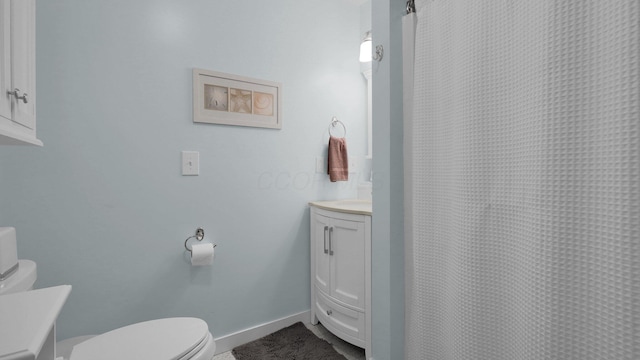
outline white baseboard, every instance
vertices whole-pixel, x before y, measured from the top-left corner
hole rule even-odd
[[[305,324],[309,323],[310,319],[310,312],[309,310],[259,325],[224,336],[215,339],[216,345],[215,355],[229,351],[238,346],[258,339],[293,324],[297,322],[301,322]]]

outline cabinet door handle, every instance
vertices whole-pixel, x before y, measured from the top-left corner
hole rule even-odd
[[[324,253],[326,254],[328,253],[327,242],[327,231],[329,228],[328,226],[324,226]]]
[[[330,227],[329,230],[329,254],[330,256],[334,255],[334,252],[332,248],[332,239],[333,227]]]
[[[7,91],[8,96],[9,95],[16,96],[14,97],[18,100],[23,100],[24,104],[28,103],[27,93],[23,93],[22,97],[21,95],[20,97],[20,90],[17,88],[15,88],[14,91]]]

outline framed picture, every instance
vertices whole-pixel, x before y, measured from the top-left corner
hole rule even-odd
[[[282,96],[281,83],[255,79],[200,69],[193,69],[193,122],[281,129],[282,128],[281,105]]]

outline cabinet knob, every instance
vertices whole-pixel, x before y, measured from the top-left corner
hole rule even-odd
[[[327,315],[330,315],[328,316],[332,315],[332,310],[328,310],[326,311]]]
[[[12,91],[7,91],[7,94],[13,96],[18,100],[23,100],[24,104],[28,103],[28,94],[24,92],[22,96],[20,96],[20,90],[17,88],[16,88]]]

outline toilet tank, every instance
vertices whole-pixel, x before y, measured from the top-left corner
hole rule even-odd
[[[17,271],[13,272],[9,277],[1,281],[0,282],[0,296],[2,295],[25,291],[32,290],[37,277],[37,268],[36,263],[30,260],[19,260]]]
[[[18,265],[16,235],[15,227],[0,227],[0,281],[8,278],[11,274],[15,272]]]
[[[0,295],[14,293],[33,289],[34,284],[36,280],[37,274],[36,263],[30,260],[18,260],[17,255],[16,232],[15,228],[11,227],[0,227]]]

